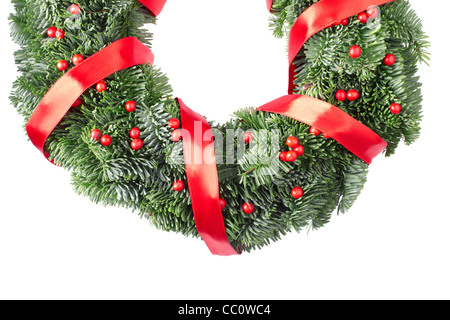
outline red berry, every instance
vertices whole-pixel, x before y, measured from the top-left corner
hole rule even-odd
[[[302,188],[298,187],[296,187],[292,189],[291,194],[293,198],[298,199],[302,197],[304,193]]]
[[[102,135],[100,130],[96,129],[93,129],[90,134],[90,138],[93,140],[98,140],[96,141],[100,140]]]
[[[81,10],[79,6],[76,4],[72,4],[69,8],[70,13],[75,15],[79,14]]]
[[[359,19],[361,23],[365,23],[364,24],[368,22],[369,18],[369,14],[366,12],[361,12],[360,14],[359,12],[357,19],[358,17],[358,21]]]
[[[83,104],[83,100],[79,98],[73,103],[72,107],[78,107],[82,105]]]
[[[134,150],[140,150],[143,146],[144,144],[142,140],[138,138],[136,139],[134,139],[131,143],[131,148]]]
[[[56,36],[57,28],[55,27],[51,27],[47,29],[47,33],[48,37],[53,38],[57,37]]]
[[[287,153],[286,151],[282,151],[279,156],[280,160],[286,162],[287,160]]]
[[[176,129],[172,132],[172,136],[171,137],[174,142],[179,142],[182,138],[182,130],[178,129]]]
[[[57,69],[61,71],[63,71],[67,70],[68,66],[68,65],[67,61],[63,60],[60,60],[57,64]]]
[[[312,126],[310,128],[310,133],[316,136],[320,135],[321,131],[318,129]]]
[[[185,185],[183,181],[179,180],[177,180],[177,181],[173,183],[173,189],[178,192],[182,191],[184,189]]]
[[[242,209],[246,214],[250,214],[254,212],[254,206],[250,203],[245,203],[242,205]]]
[[[329,139],[331,137],[329,135],[323,132],[322,133],[322,134],[325,139]]]
[[[220,208],[223,209],[226,207],[226,201],[224,199],[220,198],[219,199]]]
[[[84,57],[80,54],[76,54],[72,57],[72,61],[74,65],[78,65],[80,63],[84,60]]]
[[[98,82],[96,86],[96,90],[99,92],[103,92],[107,90],[107,86],[105,82]]]
[[[112,139],[109,135],[105,135],[101,137],[101,143],[103,146],[107,146],[111,145],[112,141]]]
[[[297,152],[292,150],[290,151],[288,151],[286,157],[286,161],[289,162],[295,162],[293,161],[297,160],[298,156]]]
[[[385,65],[390,66],[391,66],[395,63],[396,59],[394,55],[393,54],[390,54],[386,55],[386,56],[383,61]]]
[[[254,138],[251,132],[245,132],[243,136],[243,138],[244,142],[248,144],[249,143],[254,139]]]
[[[359,97],[360,96],[358,91],[354,89],[352,89],[347,92],[347,99],[351,101],[354,101],[358,99]]]
[[[402,109],[402,107],[397,103],[393,103],[390,107],[390,111],[394,114],[396,115],[400,113]]]
[[[169,118],[168,126],[173,129],[176,129],[180,127],[180,122],[179,120],[175,118],[171,118],[170,120]]]
[[[299,145],[299,141],[296,137],[292,136],[288,137],[286,141],[286,145],[290,148],[295,148]]]
[[[345,101],[347,97],[347,93],[343,90],[338,90],[335,95],[336,99],[339,101]]]
[[[65,31],[64,31],[60,29],[58,29],[55,33],[56,38],[62,40],[60,39],[64,39],[65,37]]]
[[[345,26],[349,24],[349,19],[346,18],[342,20],[341,23],[344,27]]]
[[[130,133],[130,137],[134,139],[136,139],[140,137],[141,131],[139,128],[135,127],[131,129]]]
[[[375,7],[370,7],[367,11],[367,13],[370,19],[374,19],[378,16],[379,12],[377,8]]]
[[[357,45],[355,45],[351,47],[349,51],[349,54],[351,58],[355,59],[361,56],[362,52],[361,48]]]
[[[125,104],[125,108],[128,112],[132,112],[135,111],[137,106],[135,102],[133,101],[129,101]]]
[[[297,146],[294,150],[297,154],[297,156],[302,156],[304,153],[304,147],[301,145]]]

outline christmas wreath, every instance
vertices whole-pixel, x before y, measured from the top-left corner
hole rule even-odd
[[[223,124],[210,123],[186,106],[181,99],[174,98],[167,78],[154,64],[150,48],[152,36],[144,27],[147,23],[154,23],[166,0],[78,0],[74,3],[63,0],[12,0],[16,12],[10,16],[12,37],[21,48],[14,54],[20,75],[12,87],[11,102],[24,119],[30,140],[51,162],[71,172],[74,190],[95,202],[133,209],[159,229],[202,238],[213,254],[228,255],[263,247],[293,230],[316,229],[325,225],[333,212],[347,212],[363,189],[370,161],[379,153],[393,154],[400,141],[410,144],[419,137],[422,99],[416,64],[428,59],[427,40],[418,17],[406,0],[284,0],[266,1],[272,14],[270,24],[276,37],[289,36],[289,94],[258,108],[237,110],[232,119]]]

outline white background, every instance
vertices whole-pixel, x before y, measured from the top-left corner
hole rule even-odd
[[[426,32],[431,36],[431,66],[421,65],[424,100],[423,132],[419,141],[410,147],[400,147],[392,158],[378,157],[371,166],[368,182],[360,198],[347,215],[333,216],[331,223],[318,231],[291,234],[262,250],[234,257],[213,257],[201,241],[157,230],[127,210],[100,206],[73,194],[68,172],[49,164],[29,142],[22,127],[23,121],[8,101],[11,84],[17,75],[12,53],[18,48],[10,41],[7,17],[13,8],[8,1],[0,1],[0,31],[2,72],[0,94],[2,115],[0,119],[1,154],[0,215],[0,298],[9,299],[449,299],[450,239],[448,122],[450,118],[448,43],[447,25],[436,17],[436,12],[450,12],[450,2],[442,0],[430,2],[413,0],[412,4],[422,18]],[[153,28],[155,61],[169,76],[175,92],[189,106],[212,120],[224,121],[236,108],[261,105],[286,93],[287,77],[286,42],[272,37],[268,27],[269,15],[263,0],[169,0],[157,26]]]

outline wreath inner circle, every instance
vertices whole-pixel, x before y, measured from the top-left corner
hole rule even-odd
[[[152,50],[156,58],[155,62],[168,76],[174,93],[205,116],[211,121],[224,122],[232,112],[244,106],[259,106],[286,93],[286,80],[288,76],[285,40],[273,37],[267,27],[268,11],[255,17],[251,10],[255,5],[247,2],[241,6],[238,13],[226,3],[209,4],[204,10],[213,13],[209,16],[202,18],[201,22],[191,23],[190,14],[196,14],[196,9],[184,2],[178,7],[167,6],[157,20],[156,25],[151,25],[149,29],[154,35]],[[232,29],[226,26],[229,21],[228,16],[234,14]],[[175,23],[186,27],[173,27]]]

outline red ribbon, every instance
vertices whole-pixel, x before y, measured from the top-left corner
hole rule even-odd
[[[337,22],[366,10],[371,6],[381,5],[396,0],[321,0],[308,8],[301,14],[294,24],[290,32],[289,39],[288,59],[289,61],[289,84],[288,93],[292,94],[295,87],[294,83],[295,77],[295,67],[293,64],[295,58],[308,39],[318,32]]]
[[[379,154],[386,148],[387,144],[383,139],[367,127],[340,109],[326,102],[311,97],[298,95],[287,95],[266,104],[256,110],[275,113],[284,115],[314,127],[325,133],[337,141],[350,151],[368,164]]]
[[[153,54],[150,49],[134,37],[128,37],[117,41],[88,58],[78,65],[74,67],[60,78],[46,94],[37,107],[27,123],[26,128],[29,137],[33,144],[43,153],[45,141],[74,103],[83,93],[87,89],[99,81],[117,71],[141,64],[153,64],[154,58]]]
[[[167,0],[137,0],[140,2],[150,10],[155,17],[159,15],[163,9],[164,6]]]
[[[225,256],[238,254],[230,244],[227,237],[222,214],[219,202],[219,189],[217,167],[215,159],[214,142],[211,128],[205,118],[187,107],[181,99],[177,99],[181,112],[181,120],[183,131],[183,143],[186,172],[191,199],[194,218],[198,232],[210,250],[212,254],[217,255]]]
[[[273,1],[274,0],[266,0],[267,8],[269,11],[270,12],[272,7]]]

